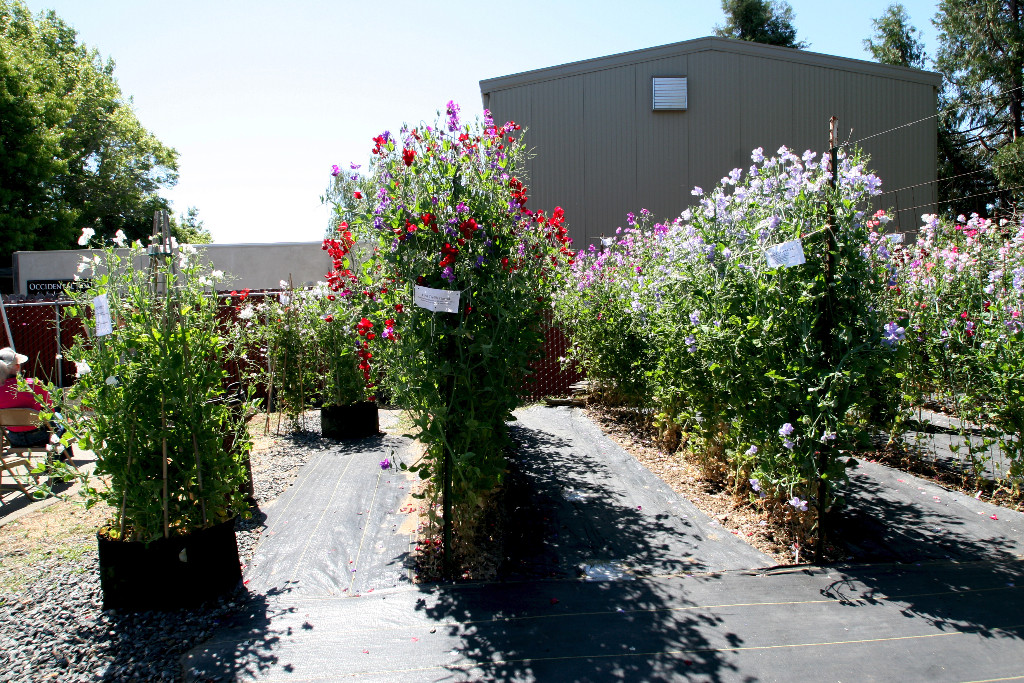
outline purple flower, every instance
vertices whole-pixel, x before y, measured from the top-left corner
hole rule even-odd
[[[807,500],[801,500],[798,496],[794,496],[789,502],[789,504],[799,511],[807,511]]]
[[[794,432],[794,428],[792,424],[787,422],[778,430],[779,436],[790,436]]]
[[[757,454],[758,450],[757,446],[755,445],[751,445],[749,449],[746,451],[746,455],[752,456]],[[757,481],[755,480],[750,480],[753,481]]]
[[[753,491],[757,492],[761,492],[761,487],[758,478],[750,478],[749,482]]]
[[[391,465],[391,461],[387,458],[386,458],[379,462],[380,467],[385,470],[390,469]]]
[[[687,349],[689,353],[694,353],[697,349],[696,340],[694,336],[690,335],[685,339],[685,343],[688,345],[688,349]]]
[[[339,175],[341,171],[338,165],[332,165],[332,174],[331,172],[332,177],[335,177]]]
[[[883,343],[890,348],[895,348],[899,343],[905,339],[905,328],[898,326],[896,322],[890,322],[885,324],[885,334],[882,340]]]
[[[795,443],[791,440],[787,438],[787,439],[784,440],[783,445],[786,449],[793,450]]]
[[[442,277],[451,283],[455,281],[455,275],[452,266],[448,264],[442,272]]]
[[[460,106],[453,101],[448,101],[446,111],[448,118],[447,124],[449,132],[456,132],[459,128],[459,118]]]
[[[693,310],[689,315],[689,319],[692,325],[699,325],[700,315],[700,310]]]

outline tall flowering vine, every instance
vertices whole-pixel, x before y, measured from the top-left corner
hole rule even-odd
[[[482,123],[462,124],[457,105],[449,101],[443,119],[433,125],[405,126],[395,136],[388,130],[373,138],[372,160],[367,174],[355,185],[336,185],[331,197],[338,215],[338,232],[324,242],[335,263],[328,280],[333,288],[362,298],[364,314],[359,333],[369,364],[371,356],[387,391],[413,414],[419,438],[427,447],[425,456],[412,467],[432,483],[429,496],[445,499],[447,531],[463,538],[474,532],[473,510],[502,480],[509,437],[507,425],[529,373],[528,364],[538,356],[545,313],[551,309],[551,291],[560,274],[574,259],[562,209],[558,208],[550,215],[529,209],[526,189],[520,178],[524,151],[520,128],[513,121],[497,126],[487,113]],[[417,287],[459,295],[452,312],[437,312],[417,304]],[[358,272],[352,269],[351,250],[367,245],[367,256]],[[447,493],[444,467],[451,467]]]
[[[670,222],[656,222],[648,211],[627,215],[627,225],[605,244],[581,252],[557,301],[560,320],[571,330],[573,356],[594,379],[613,386],[626,399],[653,406],[667,446],[674,450],[683,438],[709,469],[728,472],[737,490],[780,503],[814,535],[815,513],[832,505],[836,488],[819,486],[821,481],[842,482],[849,458],[843,453],[863,435],[861,416],[872,411],[879,398],[873,391],[897,352],[883,342],[884,322],[871,304],[884,285],[873,277],[872,265],[862,252],[872,218],[865,209],[867,199],[880,191],[880,182],[856,154],[839,154],[835,189],[830,186],[831,169],[811,151],[799,156],[784,147],[771,159],[757,148],[748,170],[734,169],[710,192],[694,187],[695,205]],[[775,246],[799,240],[806,262],[780,266],[765,256]],[[828,224],[836,237],[830,266]]]

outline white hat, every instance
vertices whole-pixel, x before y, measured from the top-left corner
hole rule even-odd
[[[9,347],[6,347],[0,350],[0,362],[6,366],[9,366],[15,364],[23,364],[29,361],[27,356],[18,353],[13,349]]]

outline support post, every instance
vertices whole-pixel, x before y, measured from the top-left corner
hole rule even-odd
[[[823,300],[822,321],[822,336],[821,340],[826,363],[834,364],[834,345],[835,329],[834,310],[835,302],[834,293],[835,261],[837,245],[834,230],[835,217],[834,192],[837,185],[838,171],[838,150],[836,142],[836,125],[839,119],[832,115],[829,126],[829,139],[830,171],[829,185],[831,191],[827,201],[826,254],[824,277],[826,292]],[[828,505],[829,483],[826,474],[832,450],[831,442],[823,442],[818,453],[817,535],[814,553],[815,563],[821,564],[824,557],[825,529],[825,516]]]

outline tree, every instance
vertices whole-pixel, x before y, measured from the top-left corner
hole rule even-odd
[[[871,20],[876,33],[872,38],[863,40],[865,50],[871,53],[873,59],[879,63],[921,69],[925,68],[925,53],[924,46],[920,39],[922,32],[909,24],[909,17],[904,6],[897,2],[888,7],[882,17]]]
[[[154,210],[167,208],[168,202],[159,196],[159,190],[177,182],[177,151],[164,145],[140,124],[128,99],[122,93],[113,75],[114,63],[78,42],[76,31],[51,11],[34,18],[22,0],[0,0],[0,248],[0,261],[7,261],[15,250],[73,248],[82,227],[92,227],[101,238],[122,230],[131,238],[141,238],[149,234]]]
[[[195,207],[189,207],[187,213],[171,219],[171,232],[179,243],[186,244],[207,244],[212,243],[213,239],[208,229],[204,227],[204,223],[198,216],[199,210]]]
[[[714,31],[717,36],[786,47],[802,49],[808,46],[806,42],[796,40],[796,30],[793,25],[794,14],[791,5],[783,0],[722,0],[722,8],[726,15],[725,26],[716,26]]]
[[[966,172],[975,174],[974,184],[987,186],[985,201],[990,214],[1011,211],[1024,197],[1018,186],[1024,184],[1024,144],[1021,140],[1024,124],[1024,28],[1018,0],[942,0],[934,23],[939,31],[939,47],[936,64],[946,80],[940,123],[951,139],[945,142],[952,152],[967,160]]]

